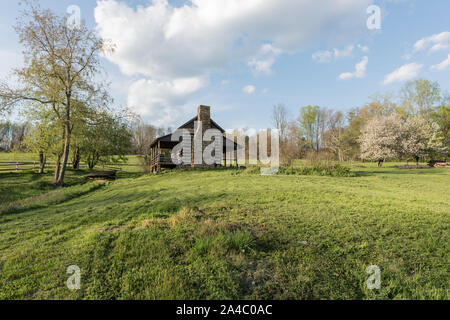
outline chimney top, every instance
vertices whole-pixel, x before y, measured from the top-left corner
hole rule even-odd
[[[202,105],[200,105],[198,109],[201,110],[209,110],[212,108],[210,106]]]
[[[208,106],[200,105],[198,109],[197,117],[197,121],[202,122],[202,131],[203,133],[208,129],[210,128],[211,120],[210,113],[210,109],[212,109]]]
[[[209,122],[210,120],[210,111],[211,107],[209,106],[200,105],[198,108],[198,121],[205,121]]]

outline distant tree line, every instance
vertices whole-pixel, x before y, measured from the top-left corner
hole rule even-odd
[[[97,114],[97,121],[81,122],[76,125],[72,133],[72,146],[69,156],[70,167],[75,170],[79,169],[81,162],[85,162],[89,169],[93,169],[98,165],[116,164],[120,162],[126,161],[126,155],[138,155],[143,165],[147,164],[150,145],[157,137],[162,136],[170,132],[170,128],[158,128],[144,122],[139,116],[135,116],[129,113],[125,116],[116,114]],[[25,122],[18,123],[10,121],[0,121],[0,152],[29,152],[39,155],[40,174],[46,169],[47,159],[51,158],[56,160],[56,165],[60,165],[62,145],[61,136],[57,133],[60,127],[54,119],[44,117],[40,118],[30,116]]]
[[[0,152],[8,152],[14,149],[14,147],[22,143],[27,132],[27,124],[20,124],[9,121],[0,121]]]
[[[149,146],[154,139],[171,131],[151,126],[125,109],[113,107],[114,103],[108,92],[100,62],[100,54],[108,55],[114,52],[114,45],[108,41],[100,38],[83,23],[75,27],[67,24],[67,15],[59,16],[50,10],[42,9],[34,1],[24,0],[26,6],[18,20],[15,29],[24,48],[24,67],[12,71],[12,81],[0,81],[0,114],[17,111],[25,118],[24,123],[0,122],[0,151],[22,150],[39,154],[40,172],[44,172],[49,158],[54,159],[54,185],[63,187],[66,168],[79,169],[81,161],[85,163],[92,169],[101,164],[116,163],[124,160],[127,154],[139,154],[143,168],[149,168]],[[391,96],[376,96],[366,105],[346,112],[333,110],[313,105],[301,107],[294,119],[290,118],[287,108],[282,103],[273,108],[272,123],[280,132],[280,159],[283,164],[290,164],[295,159],[328,160],[333,159],[341,161],[359,159],[376,161],[380,164],[389,159],[421,160],[447,156],[450,145],[449,136],[450,98],[441,91],[438,83],[422,79],[405,83],[395,102]]]
[[[443,94],[438,83],[422,79],[418,79],[406,83],[398,95],[399,99],[395,102],[390,95],[375,95],[370,102],[362,107],[352,109],[346,113],[317,106],[305,106],[300,108],[298,116],[295,120],[290,119],[287,108],[282,104],[273,107],[272,124],[279,130],[281,137],[280,155],[282,164],[290,164],[294,159],[305,158],[319,160],[335,160],[342,161],[358,159],[376,161],[381,165],[386,160],[412,160],[416,161],[441,157],[447,158],[450,147],[450,99],[448,95]]]

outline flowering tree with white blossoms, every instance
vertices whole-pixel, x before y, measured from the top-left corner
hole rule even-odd
[[[389,117],[379,117],[369,120],[363,129],[359,140],[361,151],[361,159],[378,161],[378,166],[381,167],[384,161],[388,159],[398,158],[401,154],[401,145],[403,128],[404,124],[403,121],[399,115],[393,115]]]
[[[397,159],[407,157],[412,157],[418,162],[421,157],[428,155],[434,152],[438,152],[442,149],[443,145],[439,127],[436,123],[431,123],[421,116],[416,116],[409,118],[405,121],[400,115],[395,114],[388,117],[380,117],[369,120],[363,130],[359,140],[361,151],[361,158],[364,159],[378,161],[378,166],[381,167],[384,161],[388,159]]]
[[[407,119],[403,127],[402,148],[402,154],[407,157],[413,157],[418,164],[420,157],[433,154],[435,152],[439,152],[443,151],[443,138],[440,133],[440,129],[439,125],[435,123],[431,123],[421,116],[416,116]]]

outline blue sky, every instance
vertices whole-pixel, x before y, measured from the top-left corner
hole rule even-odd
[[[450,91],[450,23],[448,17],[450,2],[446,0],[419,1],[409,0],[372,1],[366,0],[313,1],[305,0],[254,0],[244,1],[230,0],[158,1],[132,0],[128,1],[110,0],[103,1],[77,0],[64,1],[44,0],[40,4],[63,14],[70,4],[81,7],[82,18],[102,36],[109,38],[118,46],[117,55],[101,59],[111,82],[111,91],[117,105],[134,107],[148,122],[161,126],[174,126],[191,117],[200,103],[212,106],[213,118],[227,128],[249,127],[262,128],[270,126],[270,115],[273,104],[284,103],[290,111],[292,118],[296,117],[301,106],[312,104],[334,109],[345,110],[363,105],[373,93],[396,92],[407,80],[421,77],[439,82],[443,91]],[[1,1],[0,6],[0,76],[4,77],[10,69],[20,64],[21,48],[12,26],[19,12],[19,6],[13,1]],[[369,16],[365,10],[373,3],[382,9],[381,30],[369,30],[365,24]]]

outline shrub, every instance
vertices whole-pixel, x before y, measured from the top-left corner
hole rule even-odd
[[[312,166],[308,166],[296,167],[291,166],[287,167],[280,167],[278,171],[278,175],[313,175],[322,176],[345,177],[353,177],[354,175],[349,167],[346,167],[339,164],[333,165],[328,165],[321,163],[316,163]],[[246,170],[250,174],[259,174],[261,168],[257,167]]]
[[[142,156],[138,156],[139,164],[139,166],[143,169],[144,173],[148,174],[149,173],[151,172],[151,160],[150,155],[144,155]]]

